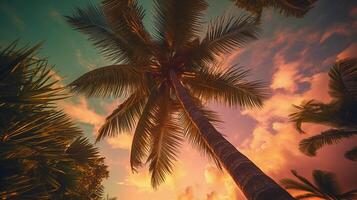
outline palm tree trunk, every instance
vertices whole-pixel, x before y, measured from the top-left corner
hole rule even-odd
[[[229,173],[240,189],[241,189],[248,200],[293,200],[294,198],[274,181],[260,170],[256,165],[240,152],[218,132],[202,113],[198,109],[182,84],[178,79],[175,72],[171,71],[170,74],[171,81],[177,97],[185,110],[200,131],[204,138],[211,147],[216,155],[220,160],[222,164]]]

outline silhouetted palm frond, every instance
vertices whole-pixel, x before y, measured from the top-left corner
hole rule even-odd
[[[295,190],[305,192],[304,194],[298,195],[294,197],[297,199],[305,199],[313,197],[317,197],[323,199],[329,200],[334,199],[342,199],[346,200],[351,199],[356,196],[356,190],[352,190],[348,192],[344,193],[341,192],[339,185],[336,178],[335,174],[329,172],[318,170],[314,170],[312,174],[313,174],[313,178],[314,184],[313,184],[305,178],[299,175],[298,175],[296,171],[292,170],[293,175],[298,178],[299,182],[291,179],[281,179],[281,183],[286,189],[291,190]]]
[[[253,107],[261,107],[263,100],[266,96],[265,86],[262,82],[258,81],[247,81],[246,78],[248,74],[248,70],[243,70],[238,67],[234,66],[228,68],[224,70],[219,70],[218,68],[208,69],[204,69],[200,70],[197,74],[192,77],[184,78],[185,83],[189,86],[192,91],[192,94],[200,99],[210,100],[214,100],[217,102],[223,102],[230,106]]]
[[[346,151],[345,156],[344,154],[345,158],[346,158],[353,161],[357,161],[357,146],[354,147],[350,150]]]
[[[299,145],[299,149],[304,153],[309,156],[314,156],[316,155],[316,151],[326,145],[330,145],[338,143],[343,139],[351,137],[357,135],[357,129],[349,128],[342,128],[340,129],[330,129],[322,132],[321,134],[310,137],[302,140]]]
[[[255,14],[259,16],[260,17],[262,12],[264,8],[273,8],[283,15],[288,16],[302,17],[303,16],[312,8],[317,0],[232,0],[237,6]]]

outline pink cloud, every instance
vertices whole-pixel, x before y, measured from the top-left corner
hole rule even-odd
[[[351,44],[345,49],[337,55],[337,60],[339,60],[351,57],[356,57],[357,55],[357,43],[353,43]]]

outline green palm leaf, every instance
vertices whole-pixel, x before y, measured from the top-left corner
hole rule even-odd
[[[110,136],[112,137],[119,133],[129,132],[135,127],[137,120],[140,116],[143,110],[143,108],[147,99],[144,91],[138,90],[129,97],[121,104],[107,117],[105,122],[98,131],[98,135],[96,140],[97,142],[105,137]]]
[[[150,93],[142,113],[137,124],[134,134],[131,150],[130,161],[132,171],[137,171],[138,168],[142,166],[145,158],[149,153],[151,142],[151,128],[155,125],[153,124],[154,114],[154,110],[157,105],[157,100],[161,92],[157,88],[153,88]]]
[[[142,21],[144,17],[144,11],[142,7],[138,5],[137,0],[106,0],[102,2],[102,9],[108,23],[112,30],[120,37],[125,38],[126,44],[130,44],[130,46],[122,46],[125,48],[131,48],[133,52],[132,53],[131,62],[138,64],[143,64],[148,63],[151,56],[152,47],[151,38],[150,34],[146,31]]]
[[[299,145],[299,149],[304,153],[309,156],[314,156],[316,155],[316,151],[326,145],[329,145],[338,143],[342,139],[350,137],[357,135],[357,130],[352,128],[345,128],[343,129],[330,129],[321,133],[321,134],[310,137],[302,140]]]
[[[109,26],[105,18],[102,9],[91,4],[85,9],[81,9],[77,8],[75,13],[71,16],[66,16],[67,22],[73,26],[73,27],[87,35],[97,48],[108,58],[118,63],[125,62],[134,61],[134,52],[132,48],[125,39],[124,37],[116,34],[114,32]]]
[[[151,127],[151,143],[150,154],[147,160],[149,164],[149,170],[151,173],[151,183],[154,188],[157,188],[159,184],[165,181],[166,174],[171,174],[173,167],[173,162],[177,159],[178,149],[181,143],[182,139],[180,128],[177,124],[177,119],[173,112],[173,104],[169,97],[168,93],[161,96],[155,109],[153,115],[153,127]]]
[[[117,97],[122,96],[126,96],[137,90],[139,88],[143,87],[142,79],[143,79],[142,75],[130,65],[110,65],[93,70],[83,75],[74,81],[69,85],[73,91],[84,94],[87,96],[102,96],[100,97],[112,96]]]
[[[259,81],[247,81],[246,78],[248,74],[248,71],[242,69],[234,66],[223,70],[218,70],[218,68],[210,69],[204,69],[200,70],[197,74],[192,77],[184,78],[184,83],[188,85],[194,95],[200,99],[210,100],[214,100],[217,102],[225,102],[229,106],[235,106],[239,105],[243,107],[261,107],[263,100],[266,96],[267,92],[263,83]]]
[[[197,38],[200,28],[201,23],[202,25],[203,11],[208,7],[207,3],[203,0],[155,0],[155,9],[156,13],[155,20],[156,29],[157,33],[155,35],[160,45],[168,47],[171,52],[180,50],[193,40],[196,36]]]

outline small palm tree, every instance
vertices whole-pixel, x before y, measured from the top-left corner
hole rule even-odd
[[[281,183],[286,189],[291,190],[295,190],[305,192],[304,194],[298,195],[294,197],[297,199],[306,199],[316,197],[321,199],[330,200],[351,200],[357,197],[357,189],[352,190],[344,193],[342,193],[336,178],[335,174],[328,172],[319,170],[315,170],[312,172],[314,184],[309,181],[305,178],[297,174],[296,170],[292,170],[292,174],[300,181],[296,181],[291,179],[281,179]]]
[[[345,138],[349,138],[357,135],[357,59],[355,58],[338,61],[330,70],[329,75],[330,79],[329,84],[329,94],[334,99],[329,103],[323,103],[311,100],[299,106],[295,106],[298,111],[290,115],[292,120],[296,123],[296,128],[301,133],[305,133],[301,128],[302,123],[309,122],[328,125],[334,127],[328,130],[324,131],[320,134],[304,139],[300,143],[300,150],[308,156],[316,156],[316,151],[326,145],[336,144]],[[346,152],[345,157],[351,160],[357,161],[357,147],[354,148]]]
[[[244,9],[256,15],[260,18],[262,14],[263,9],[265,8],[269,8],[269,7],[273,8],[283,15],[288,16],[302,17],[312,8],[314,4],[317,0],[230,0],[232,1],[239,7]]]
[[[55,101],[67,97],[62,87],[56,86],[57,81],[51,81],[51,73],[46,60],[34,58],[39,45],[32,48],[16,49],[16,42],[5,48],[0,49],[0,174],[0,199],[78,199],[78,189],[77,180],[85,178],[80,172],[79,167],[88,167],[99,158],[97,150],[88,140],[82,137],[82,133],[64,113],[55,109]]]
[[[73,16],[67,17],[68,22],[74,27],[88,36],[107,58],[111,59],[115,64],[96,69],[85,74],[70,84],[71,90],[90,96],[127,96],[126,100],[106,118],[104,125],[100,128],[97,141],[107,137],[130,131],[135,128],[131,151],[131,167],[134,172],[145,163],[149,163],[149,170],[151,174],[151,184],[155,188],[164,181],[166,174],[171,173],[178,154],[178,148],[184,138],[188,139],[191,143],[214,160],[220,168],[222,164],[231,175],[248,199],[292,199],[292,197],[231,144],[211,125],[218,121],[216,114],[204,107],[205,102],[212,100],[225,103],[229,106],[260,107],[266,94],[265,86],[260,81],[246,81],[248,72],[236,66],[221,69],[217,60],[222,54],[231,52],[257,38],[259,29],[255,18],[249,17],[224,16],[212,21],[204,38],[199,37],[203,13],[207,6],[205,0],[155,0],[155,32],[152,37],[146,30],[142,22],[144,11],[135,0],[105,0],[100,8],[90,5],[85,9],[77,9]]]

